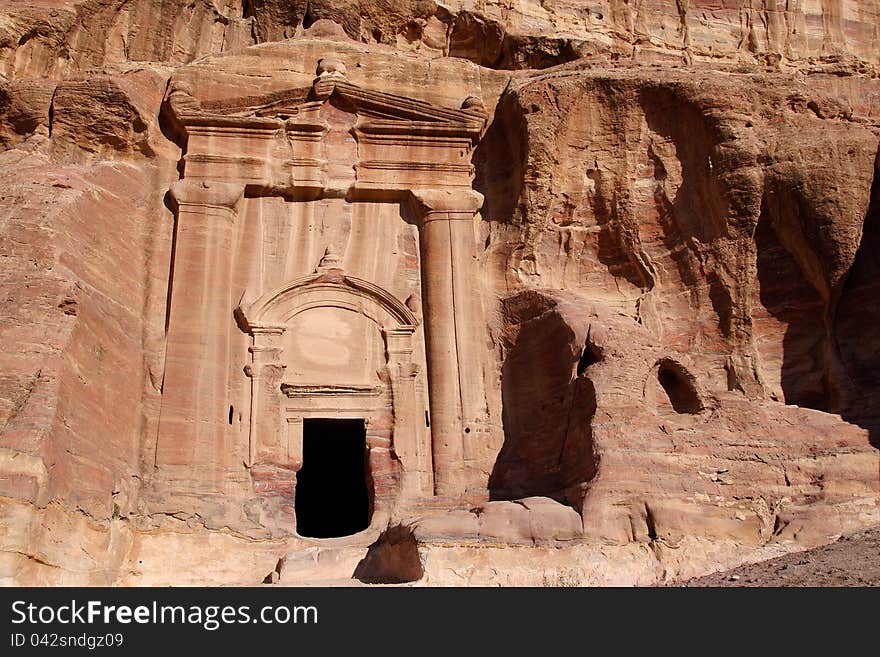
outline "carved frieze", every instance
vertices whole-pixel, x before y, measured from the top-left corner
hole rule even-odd
[[[312,87],[273,93],[269,97],[228,99],[221,104],[199,102],[185,83],[172,88],[166,104],[172,121],[187,140],[185,168],[187,178],[236,179],[269,193],[305,199],[336,193],[350,198],[369,197],[377,193],[404,194],[413,187],[470,187],[473,173],[470,155],[486,126],[487,117],[481,100],[468,96],[458,109],[442,107],[427,102],[363,88],[346,80],[344,64],[335,60],[320,59]],[[326,104],[335,104],[357,117],[350,131],[357,144],[357,161],[352,163],[356,175],[345,189],[338,189],[338,182],[328,171],[328,158],[322,141],[330,128],[323,115]]]

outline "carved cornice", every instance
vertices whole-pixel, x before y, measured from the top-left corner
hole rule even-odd
[[[178,133],[185,136],[184,166],[186,179],[233,181],[244,183],[253,191],[275,194],[294,199],[315,199],[327,194],[354,199],[406,200],[409,189],[432,186],[470,190],[474,172],[470,156],[485,128],[487,116],[481,100],[468,96],[458,108],[443,107],[433,103],[360,87],[346,79],[343,62],[323,58],[317,66],[317,77],[310,87],[284,90],[263,96],[200,102],[195,96],[192,88],[185,83],[173,83],[163,112]],[[350,131],[357,143],[357,161],[353,162],[354,178],[334,176],[330,166],[333,156],[322,141],[331,129],[321,110],[328,101],[357,117]]]
[[[244,189],[244,184],[212,181],[192,180],[177,180],[171,185],[170,193],[179,208],[195,207],[200,208],[217,208],[233,211],[243,195]]]

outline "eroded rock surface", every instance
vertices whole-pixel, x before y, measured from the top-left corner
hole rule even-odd
[[[0,5],[0,337],[0,578],[6,584],[295,584],[396,582],[420,585],[647,585],[684,579],[818,545],[880,522],[880,347],[876,335],[880,236],[880,4],[863,0],[790,8],[673,3],[640,8],[624,3],[369,2],[187,2],[50,0]],[[299,536],[296,487],[308,455],[308,421],[360,419],[369,508],[359,531],[328,539]],[[330,518],[346,492],[316,511]]]
[[[156,5],[152,0],[42,0],[24,7],[14,1],[4,2],[0,38],[3,67],[7,76],[64,75],[85,69],[129,62],[164,62],[178,66],[212,53],[229,51],[256,44],[294,38],[326,36],[442,56],[461,57],[487,67],[502,69],[541,69],[592,55],[615,60],[717,60],[723,58],[752,62],[795,62],[816,59],[878,62],[880,35],[877,0],[839,0],[820,4],[781,6],[769,2],[720,5],[705,1],[656,3],[646,7],[616,0],[605,0],[587,5],[573,0],[509,3],[463,0],[443,4],[428,0],[294,0],[177,0]]]

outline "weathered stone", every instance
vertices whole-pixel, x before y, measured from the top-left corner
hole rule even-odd
[[[48,0],[26,8],[0,2],[0,186],[0,340],[0,579],[9,584],[296,584],[322,582],[515,585],[646,584],[677,580],[815,545],[879,522],[880,343],[873,337],[880,277],[880,150],[877,6],[868,0],[811,8],[714,8],[704,21],[705,4],[649,6],[525,3],[512,10],[496,3],[211,1],[184,3]],[[333,482],[310,498],[312,481]]]

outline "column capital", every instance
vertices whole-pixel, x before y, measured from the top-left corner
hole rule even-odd
[[[419,218],[425,221],[435,218],[458,219],[472,219],[474,214],[482,207],[484,196],[473,189],[416,189],[410,190],[410,203]],[[438,214],[448,215],[444,217],[431,217]]]
[[[175,182],[171,185],[170,192],[178,206],[200,206],[220,208],[233,210],[243,196],[245,184],[213,181],[182,179]]]

